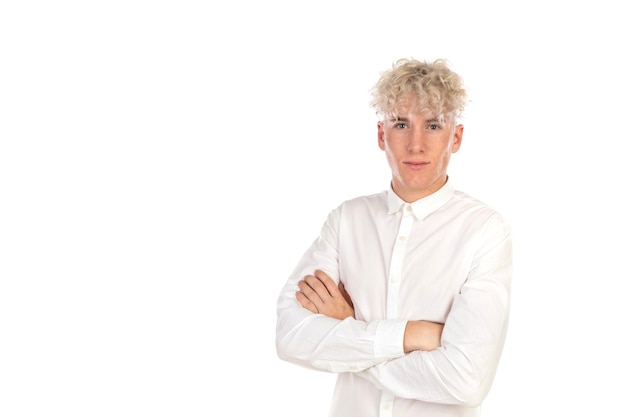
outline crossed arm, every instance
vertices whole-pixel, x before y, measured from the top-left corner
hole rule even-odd
[[[305,276],[298,284],[299,289],[296,293],[296,298],[302,307],[314,313],[341,320],[355,316],[352,300],[340,281],[338,286],[326,273],[317,269],[314,274]],[[443,328],[443,324],[420,320],[407,321],[404,336],[404,349],[405,353],[418,350],[429,351],[439,347]]]
[[[474,406],[480,403],[489,390],[495,374],[507,331],[512,266],[510,229],[501,217],[493,216],[481,227],[474,243],[472,261],[470,265],[456,265],[456,276],[466,276],[462,285],[452,296],[450,309],[445,318],[445,324],[380,317],[367,322],[355,319],[361,306],[352,303],[339,281],[333,280],[338,272],[337,220],[333,216],[323,229],[321,237],[315,241],[299,262],[280,295],[277,305],[277,351],[280,358],[312,369],[338,373],[349,372],[398,397],[436,403]],[[319,271],[310,268],[315,264]]]

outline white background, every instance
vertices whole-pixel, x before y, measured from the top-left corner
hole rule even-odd
[[[625,345],[621,338],[625,308],[621,291],[624,279],[624,99],[626,91],[623,41],[625,34],[619,2],[318,1],[314,2],[260,1],[220,2],[128,1],[5,1],[0,6],[0,407],[1,416],[226,416],[257,415],[317,417],[326,415],[334,376],[305,370],[280,361],[274,351],[275,301],[284,281],[302,252],[316,236],[327,213],[344,199],[385,189],[390,178],[383,155],[376,146],[375,116],[369,106],[369,91],[380,73],[399,57],[446,58],[467,82],[472,102],[466,111],[464,145],[452,159],[450,174],[455,186],[491,204],[509,219],[515,235],[515,270],[510,333],[493,389],[484,404],[483,416],[615,415],[622,410]]]

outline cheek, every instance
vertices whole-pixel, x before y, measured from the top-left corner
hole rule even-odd
[[[387,148],[385,152],[386,154],[386,158],[389,166],[394,173],[399,175],[399,173],[402,169],[402,165],[401,161],[402,159],[398,154],[393,152],[393,149]]]
[[[386,159],[390,165],[392,165],[394,160],[393,155],[388,148],[384,150],[385,155]]]

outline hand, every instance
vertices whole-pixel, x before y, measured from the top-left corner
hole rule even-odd
[[[441,346],[441,336],[444,325],[440,323],[420,320],[416,321],[409,321],[406,326],[404,340],[404,349],[406,353],[416,350],[431,351]]]
[[[298,283],[299,291],[296,292],[296,298],[304,308],[314,313],[322,314],[337,319],[342,320],[348,317],[355,317],[353,305],[350,297],[342,283],[336,284],[324,271],[316,270],[314,275],[307,275]]]

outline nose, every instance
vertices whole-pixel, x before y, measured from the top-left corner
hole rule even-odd
[[[425,144],[423,132],[419,131],[419,128],[411,132],[408,139],[408,148],[409,152],[413,152],[415,153],[424,151]]]

